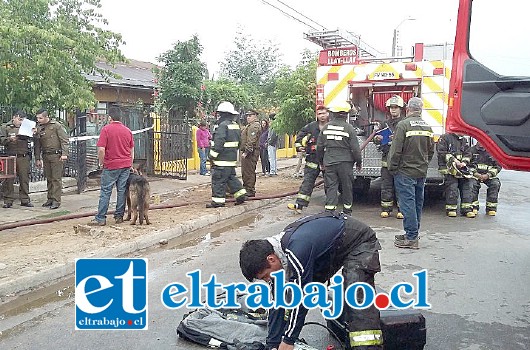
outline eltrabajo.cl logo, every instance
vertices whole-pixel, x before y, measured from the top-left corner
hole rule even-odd
[[[147,271],[147,259],[132,259],[111,258],[107,259],[77,259],[75,263],[75,330],[148,330],[148,309],[147,300],[148,294]]]

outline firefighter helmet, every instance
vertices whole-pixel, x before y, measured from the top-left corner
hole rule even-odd
[[[329,111],[333,112],[334,113],[348,113],[351,109],[351,107],[349,103],[347,102],[342,102],[344,103],[339,103],[335,105],[329,107]]]
[[[217,108],[217,112],[223,112],[228,113],[233,115],[237,115],[240,114],[236,111],[235,110],[233,104],[229,102],[224,101],[220,103]]]
[[[473,176],[471,171],[467,165],[460,168],[459,169],[453,161],[450,165],[449,170],[451,174],[458,178],[473,178]]]
[[[405,104],[404,103],[404,99],[397,95],[392,95],[386,102],[386,107],[388,108],[393,105],[395,105],[401,108],[403,108]]]

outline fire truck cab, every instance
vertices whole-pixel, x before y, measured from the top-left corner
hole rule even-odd
[[[327,106],[346,101],[355,107],[356,112],[350,116],[350,122],[356,129],[362,150],[363,165],[360,171],[354,170],[354,191],[363,192],[368,190],[371,182],[380,176],[382,154],[372,140],[378,127],[384,126],[388,113],[385,106],[386,100],[393,95],[400,95],[406,103],[413,96],[421,97],[424,104],[423,118],[430,124],[435,134],[435,140],[444,133],[453,49],[453,44],[431,45],[415,44],[413,56],[401,57],[378,57],[376,52],[363,44],[360,40],[356,42],[346,42],[339,32],[305,34],[307,39],[320,45],[324,48],[320,53],[316,76],[317,88],[317,105],[321,104]],[[443,177],[439,174],[436,157],[433,157],[428,169],[427,186],[438,186],[443,184]]]

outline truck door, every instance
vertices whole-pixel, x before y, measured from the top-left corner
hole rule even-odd
[[[504,168],[530,171],[530,45],[528,45],[528,25],[527,10],[522,6],[526,3],[516,0],[507,0],[500,2],[460,0],[459,7],[451,78],[448,115],[446,129],[451,132],[462,132],[479,140]]]

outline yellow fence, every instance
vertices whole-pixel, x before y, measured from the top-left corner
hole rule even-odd
[[[196,136],[197,126],[192,126],[192,157],[187,159],[187,170],[200,170],[200,161],[197,144]],[[295,136],[285,135],[283,147],[277,149],[277,158],[291,158],[296,156],[296,149],[294,148]],[[158,153],[155,152],[154,169],[156,173],[173,170],[177,165],[177,160],[162,162],[158,159]],[[160,117],[153,113],[152,116],[153,120],[154,142],[154,148],[155,150],[159,149],[160,137]]]
[[[192,158],[188,158],[187,162],[188,170],[200,170],[200,160],[197,146],[196,133],[197,127],[194,126],[192,129]],[[296,156],[296,151],[294,147],[295,136],[285,135],[285,139],[284,143],[283,148],[277,149],[277,158],[291,158]]]

